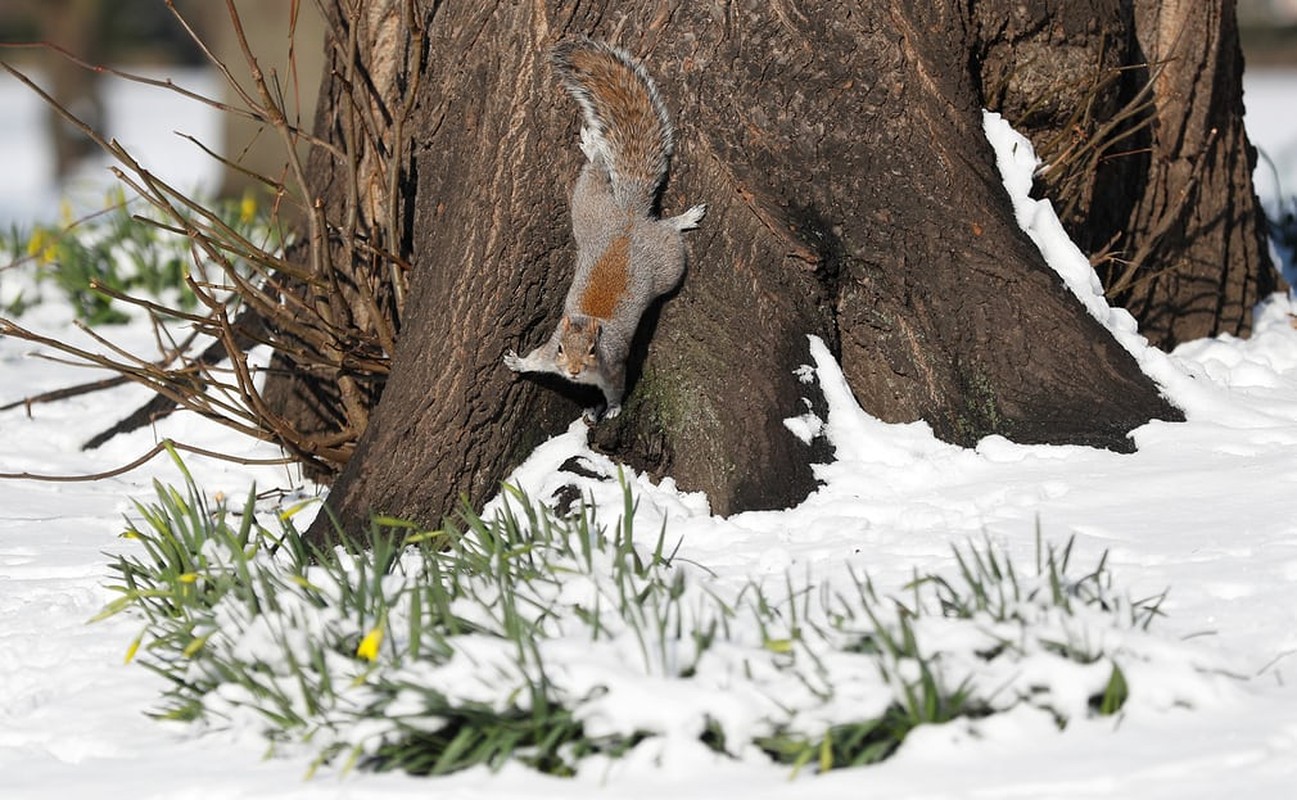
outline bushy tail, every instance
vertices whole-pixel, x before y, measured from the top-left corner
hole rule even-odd
[[[651,208],[657,191],[666,173],[672,149],[672,127],[664,104],[653,82],[641,64],[620,48],[587,38],[561,42],[553,51],[553,63],[562,84],[582,108],[588,133],[583,136],[583,147],[593,162],[601,158],[609,175],[614,199],[620,207],[645,213]]]

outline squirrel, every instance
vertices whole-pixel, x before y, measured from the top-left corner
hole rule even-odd
[[[631,343],[643,313],[655,299],[676,287],[684,274],[685,256],[682,232],[697,227],[707,208],[701,203],[674,217],[662,219],[654,212],[657,196],[667,172],[673,147],[673,128],[662,99],[643,65],[623,50],[603,42],[584,38],[561,43],[553,49],[552,63],[562,85],[584,112],[579,146],[586,158],[571,197],[572,232],[577,246],[576,272],[566,297],[562,319],[546,343],[522,357],[510,349],[503,361],[512,372],[553,372],[574,383],[598,386],[606,402],[602,409],[586,409],[584,416],[589,423],[618,416],[625,390],[625,371]]]

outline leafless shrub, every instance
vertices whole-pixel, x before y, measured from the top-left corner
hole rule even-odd
[[[127,352],[92,331],[102,349],[97,353],[0,318],[0,334],[27,339],[82,364],[109,370],[155,391],[158,397],[89,444],[183,408],[216,420],[242,434],[277,443],[314,476],[328,479],[345,464],[368,421],[369,411],[381,390],[400,328],[408,264],[400,253],[403,233],[400,210],[403,128],[417,92],[408,85],[401,105],[393,107],[374,82],[357,46],[359,25],[368,24],[363,0],[315,0],[328,21],[326,41],[342,101],[337,104],[342,135],[338,145],[312,134],[293,119],[285,96],[297,87],[293,52],[287,77],[263,70],[233,0],[226,0],[226,10],[251,80],[240,80],[169,0],[164,2],[221,77],[233,102],[203,96],[173,83],[81,61],[77,55],[40,43],[87,69],[170,90],[225,113],[250,118],[277,137],[288,165],[281,176],[259,174],[189,138],[205,153],[262,184],[272,197],[272,226],[301,230],[293,243],[281,248],[245,237],[204,202],[157,177],[123,146],[94,129],[14,66],[0,64],[114,159],[117,179],[151,205],[160,221],[139,216],[140,224],[155,224],[188,238],[192,256],[187,282],[200,304],[192,313],[119,292],[114,295],[153,319],[160,355],[149,357]],[[328,426],[308,425],[280,411],[266,395],[262,372],[247,353],[260,344],[272,349],[271,369],[291,372],[327,387],[335,402]],[[395,0],[413,60],[421,51],[424,32],[412,0]],[[339,201],[327,203],[312,187],[315,158],[345,184]],[[190,333],[174,339],[164,319],[188,324]],[[300,5],[292,0],[291,29],[296,27]],[[301,155],[300,143],[310,144],[312,165]],[[404,73],[417,80],[417,65],[406,64]]]

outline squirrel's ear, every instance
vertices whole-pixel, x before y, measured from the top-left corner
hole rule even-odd
[[[569,315],[565,314],[562,318],[561,323],[562,328],[565,332],[571,330],[571,319]]]
[[[598,338],[601,334],[603,325],[602,321],[596,319],[591,321],[592,333],[592,338]]]

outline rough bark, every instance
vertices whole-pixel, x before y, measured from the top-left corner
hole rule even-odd
[[[306,168],[313,186],[298,212],[304,228],[312,218],[317,225],[293,245],[288,261],[304,264],[314,281],[287,279],[283,293],[295,293],[324,334],[324,343],[306,342],[289,330],[275,330],[275,339],[289,343],[276,348],[263,392],[266,403],[295,429],[288,448],[301,454],[310,478],[329,483],[368,426],[370,411],[378,406],[388,373],[373,366],[391,354],[403,323],[414,188],[409,162],[413,139],[407,129],[407,96],[418,79],[413,73],[423,55],[419,38],[409,34],[416,21],[414,4],[398,0],[336,1],[321,3],[325,72],[316,109],[315,132],[333,148],[311,147]],[[311,442],[329,442],[330,458],[312,458]],[[327,270],[311,262],[314,251],[327,253]],[[310,236],[319,237],[319,248],[311,248]],[[276,326],[276,320],[260,320],[261,325]]]
[[[707,201],[709,216],[689,240],[691,264],[681,289],[650,314],[631,365],[631,395],[622,417],[597,429],[595,440],[633,463],[671,473],[684,488],[705,490],[719,513],[794,503],[811,487],[810,451],[787,432],[781,419],[802,412],[805,389],[791,373],[807,360],[805,334],[819,334],[835,350],[863,407],[886,420],[928,419],[943,438],[968,444],[991,432],[1030,442],[1073,442],[1128,450],[1127,431],[1149,419],[1177,417],[1131,360],[1076,303],[1015,224],[981,128],[972,12],[964,4],[855,3],[829,0],[802,4],[591,3],[559,8],[540,4],[429,4],[427,42],[409,165],[410,292],[387,386],[360,443],[332,490],[332,510],[346,524],[377,510],[435,524],[462,496],[479,503],[537,442],[575,418],[583,399],[567,385],[519,379],[500,365],[504,349],[528,350],[544,338],[558,318],[573,259],[566,200],[582,157],[576,146],[577,111],[555,83],[546,61],[549,48],[563,36],[585,33],[617,42],[646,61],[677,121],[677,153],[662,205],[669,212]]]
[[[1242,127],[1241,56],[1233,4],[1107,0],[1079,0],[1073,3],[977,3],[977,71],[987,106],[1000,111],[1031,138],[1046,161],[1038,189],[1057,203],[1063,222],[1078,244],[1091,255],[1112,301],[1132,311],[1149,340],[1167,349],[1182,341],[1222,333],[1245,334],[1250,327],[1252,306],[1276,288],[1276,275],[1269,261],[1263,216],[1250,184],[1256,157]]]
[[[1244,130],[1241,84],[1243,65],[1233,2],[1204,4],[1178,0],[1171,2],[1135,0],[1134,11],[1139,47],[1147,63],[1168,65],[1156,75],[1149,178],[1130,220],[1135,267],[1143,273],[1123,302],[1140,318],[1147,336],[1167,346],[1194,338],[1222,333],[1243,334],[1250,330],[1252,306],[1276,288],[1277,276],[1270,263],[1263,214],[1252,187],[1251,176],[1258,160]]]

